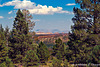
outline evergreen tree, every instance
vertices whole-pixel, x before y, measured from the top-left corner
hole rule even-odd
[[[40,42],[37,50],[37,54],[41,62],[43,62],[43,63],[48,60],[49,56],[49,52],[47,46],[42,42]]]
[[[32,66],[38,66],[39,62],[39,59],[35,52],[33,50],[29,50],[26,54],[24,60],[22,61],[26,62],[24,64],[25,67],[32,67],[30,66],[34,67]]]
[[[61,65],[62,61],[58,59],[53,59],[52,67],[64,67]]]
[[[75,17],[71,20],[73,20],[74,24],[72,27],[72,31],[73,32],[69,33],[69,37],[70,41],[68,43],[69,49],[68,47],[67,54],[67,59],[74,62],[75,63],[88,63],[92,62],[90,56],[89,56],[91,52],[94,48],[94,46],[99,45],[100,45],[100,34],[99,36],[100,32],[100,28],[99,30],[100,26],[100,17],[99,19],[100,15],[100,1],[98,0],[76,0],[76,3],[80,4],[80,8],[76,8],[72,9],[74,10]]]
[[[96,45],[91,52],[90,56],[91,60],[90,58],[91,63],[98,64],[100,64],[100,45]]]
[[[5,36],[8,41],[9,35],[9,30],[8,25],[5,29]]]
[[[6,41],[7,43],[5,35],[3,34],[5,34],[3,30],[2,25],[1,24],[0,31],[0,67],[14,67],[14,66],[11,60],[8,56],[8,52],[9,48],[7,46]]]
[[[66,47],[65,45],[60,38],[55,41],[56,45],[53,46],[53,55],[57,57],[59,59],[65,59]]]
[[[4,30],[2,26],[2,24],[0,24],[0,31],[3,32],[4,32]]]
[[[9,45],[10,49],[9,54],[10,58],[12,58],[14,63],[21,63],[21,65],[23,61],[22,61],[25,56],[26,52],[31,49],[35,49],[31,47],[35,46],[33,45],[33,41],[31,37],[28,33],[29,32],[28,25],[28,24],[25,19],[23,13],[19,10],[21,9],[19,9],[16,14],[17,14],[17,15],[14,22],[13,26],[13,30],[12,31],[9,39],[10,43]]]
[[[91,47],[92,51],[91,52],[93,51],[94,53],[95,46],[99,45],[98,46],[100,45],[100,0],[86,0],[80,1],[82,0],[78,1],[75,1],[80,4],[81,8],[86,11],[87,16],[85,16],[88,20],[89,18],[89,25],[88,29],[89,33],[88,38],[87,37],[86,41],[89,45],[87,46]],[[91,62],[96,61],[96,59],[92,60],[91,61]],[[95,58],[99,57],[97,56],[99,55],[95,56]],[[97,59],[100,60],[100,58]],[[96,52],[98,51],[97,49]],[[99,62],[99,61],[98,60],[98,62]]]
[[[88,35],[87,28],[89,27],[87,26],[88,20],[87,22],[85,18],[84,20],[84,17],[85,11],[81,11],[83,10],[76,8],[72,9],[74,10],[75,16],[72,20],[73,20],[74,24],[72,27],[72,33],[69,33],[69,37],[70,41],[68,43],[69,48],[68,49],[70,50],[67,50],[67,58],[69,61],[73,61],[75,63],[86,63],[86,61],[88,58],[87,57],[88,53],[85,52],[89,51],[87,49],[87,45],[89,45],[85,42]]]
[[[24,16],[25,20],[28,24],[29,30],[33,30],[34,26],[35,26],[35,22],[30,20],[33,18],[29,11],[30,10],[23,9],[22,12]]]
[[[37,43],[38,42],[38,38],[39,37],[35,36],[35,31],[34,33],[33,29],[35,25],[35,22],[30,20],[34,18],[32,16],[29,11],[30,10],[23,9],[22,12],[24,16],[25,20],[28,24],[29,30],[30,32],[29,33],[32,37],[34,39],[34,43]],[[32,31],[33,31],[33,32],[32,33]]]
[[[10,36],[10,34],[8,26],[7,26],[4,31],[4,33],[6,41],[7,47],[9,43],[8,39]]]

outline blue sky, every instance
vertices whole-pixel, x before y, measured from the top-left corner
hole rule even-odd
[[[33,16],[33,19],[31,20],[35,21],[35,24],[34,31],[39,32],[37,31],[46,32],[66,32],[70,31],[70,28],[72,27],[69,27],[73,24],[71,20],[73,17],[74,16],[73,11],[73,7],[77,7],[79,6],[75,4],[75,0],[0,0],[0,24],[4,25],[2,26],[4,27],[8,26],[11,30],[13,26],[13,22],[16,15],[16,11],[19,9],[28,9]]]

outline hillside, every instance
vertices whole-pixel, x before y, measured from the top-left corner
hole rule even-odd
[[[38,43],[42,41],[44,43],[49,46],[51,46],[55,44],[55,40],[59,38],[65,43],[67,43],[68,39],[68,34],[66,33],[39,33],[41,34],[37,33],[39,34],[36,33],[36,37],[38,38]]]

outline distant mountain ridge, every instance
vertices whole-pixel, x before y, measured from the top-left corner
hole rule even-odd
[[[64,32],[65,33],[69,33],[67,32],[69,31],[65,30],[53,29],[54,30],[44,29],[38,29],[34,32],[38,32],[36,33],[40,32],[49,33],[47,32],[52,33],[56,33],[56,32],[60,33]]]
[[[50,34],[54,34],[50,32],[44,33],[46,32],[36,32],[36,35],[41,35]]]

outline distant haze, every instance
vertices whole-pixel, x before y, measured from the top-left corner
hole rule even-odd
[[[34,32],[41,33],[39,32],[44,33],[68,33],[68,31],[66,30],[62,31],[57,29],[50,30],[46,29],[38,29]]]

